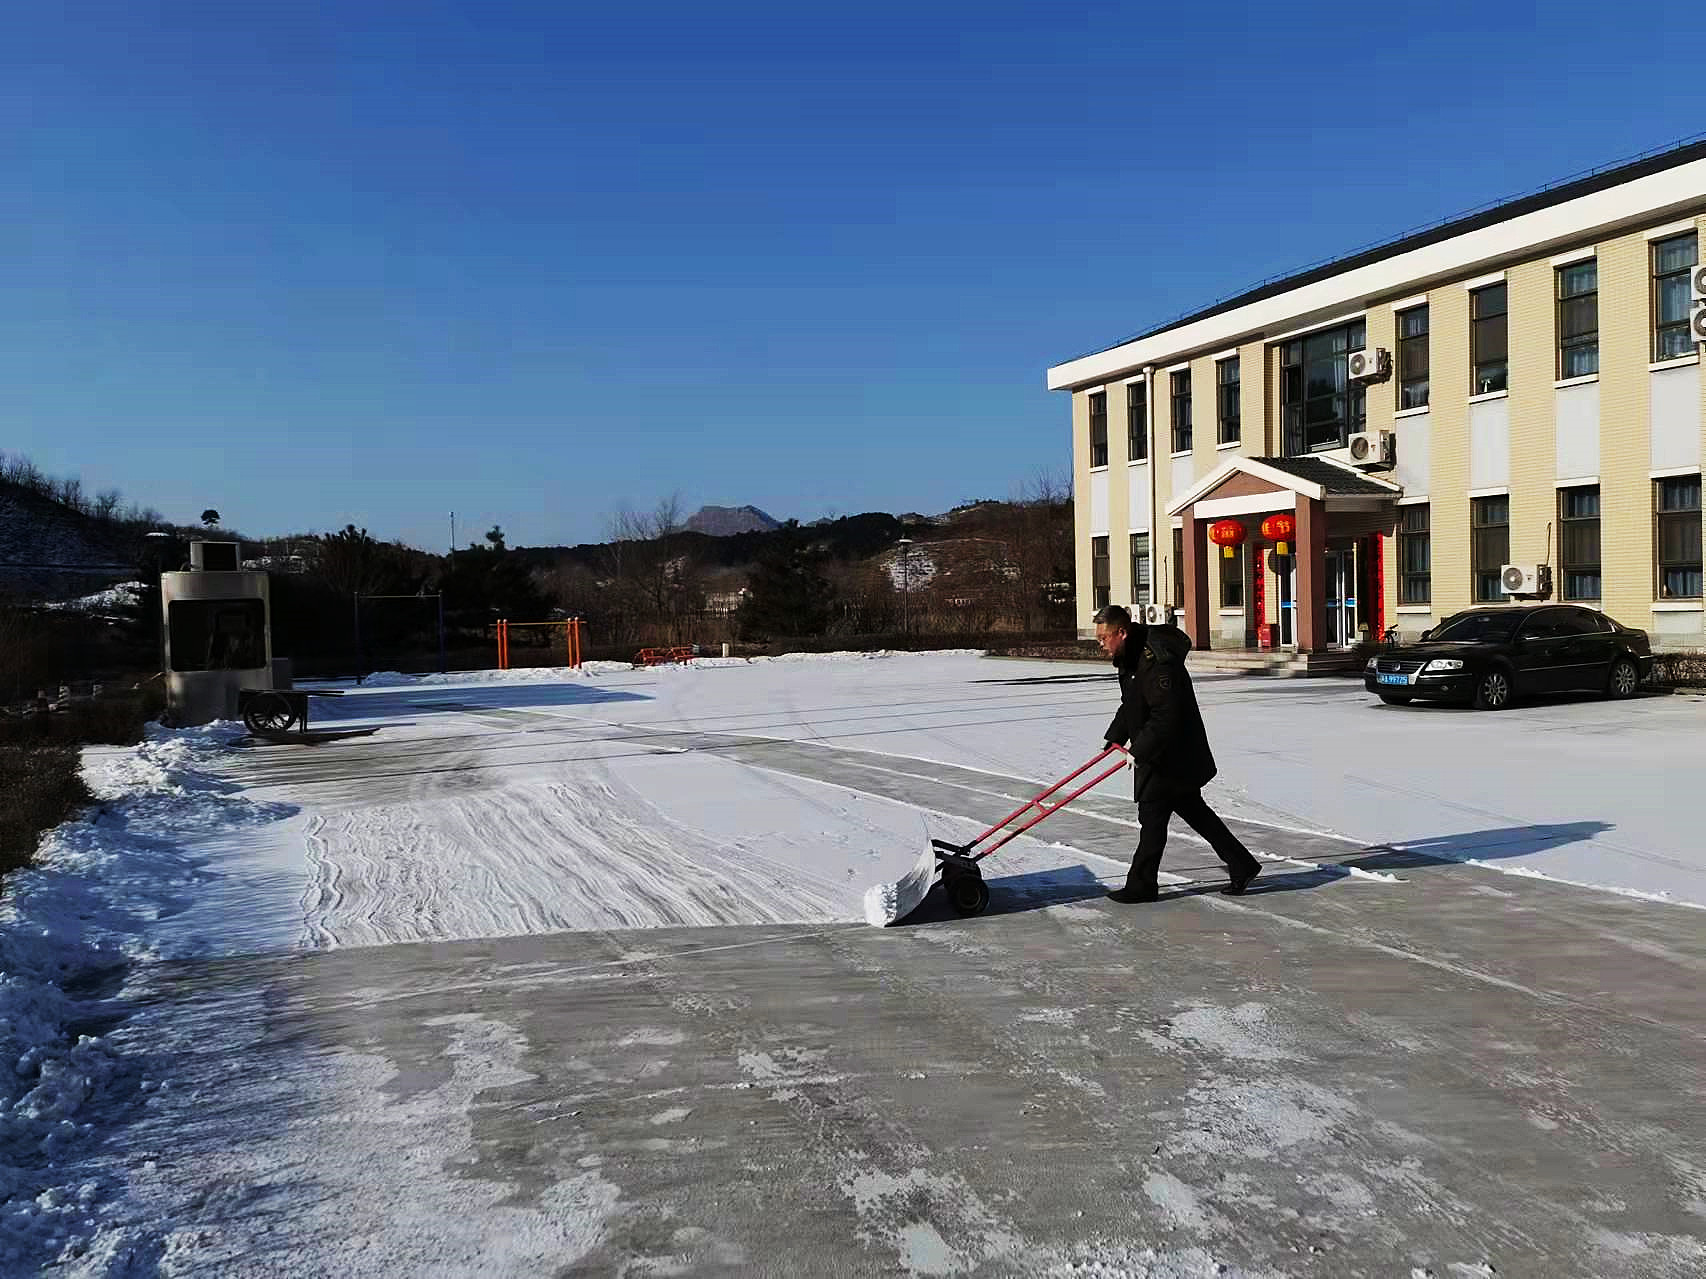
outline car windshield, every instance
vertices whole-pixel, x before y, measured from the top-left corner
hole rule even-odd
[[[1480,611],[1461,614],[1450,619],[1433,632],[1430,639],[1464,642],[1506,641],[1510,639],[1521,616],[1517,613],[1497,611]]]

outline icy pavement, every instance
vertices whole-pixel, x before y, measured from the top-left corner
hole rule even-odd
[[[1348,878],[1281,873],[1240,901],[1188,890],[1148,909],[1063,900],[1059,884],[996,882],[998,914],[883,929],[838,925],[598,932],[175,964],[157,970],[154,998],[114,1039],[174,1060],[178,1076],[91,1162],[128,1178],[128,1196],[99,1236],[171,1274],[982,1275],[1224,1276],[1395,1275],[1698,1276],[1706,1266],[1706,1061],[1696,995],[1706,942],[1696,914],[1524,880],[1497,890],[1459,866],[1375,855],[1401,870],[1411,892],[1369,892]],[[236,1067],[223,1026],[243,1027]]]
[[[17,1062],[0,1137],[0,1261],[23,1273],[57,1255],[74,1274],[303,1273],[835,1273],[1144,1275],[1358,1273],[1556,1273],[1567,1242],[1596,1274],[1697,1274],[1706,1191],[1696,987],[1706,961],[1706,912],[1673,904],[1706,902],[1706,859],[1680,802],[1701,775],[1706,704],[1688,697],[1554,702],[1497,715],[1385,707],[1342,683],[1198,682],[1223,772],[1213,797],[1269,866],[1251,898],[1220,899],[1220,865],[1184,830],[1174,832],[1159,908],[1124,914],[1100,899],[1136,839],[1125,774],[992,860],[993,913],[882,932],[853,926],[866,885],[901,873],[933,834],[963,839],[1096,750],[1115,695],[1108,669],[984,660],[965,654],[725,663],[683,669],[382,680],[315,709],[375,734],[315,744],[239,745],[230,726],[87,755],[102,806],[52,835],[40,870],[14,879],[6,907],[0,1041]],[[1168,1123],[1180,1125],[1166,1163],[1142,1155]],[[754,1091],[774,1103],[762,1116],[722,1105]],[[1051,1185],[1016,1180],[1033,1162]]]

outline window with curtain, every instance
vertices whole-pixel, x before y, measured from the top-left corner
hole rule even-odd
[[[1565,379],[1595,375],[1599,369],[1599,348],[1597,314],[1597,260],[1591,259],[1558,268],[1556,272],[1557,309],[1556,327],[1558,346],[1557,377]]]
[[[1601,598],[1600,492],[1597,485],[1559,489],[1559,563],[1563,599],[1596,601]]]
[[[1502,568],[1509,560],[1509,496],[1496,496],[1472,499],[1471,554],[1472,558],[1474,598],[1477,602],[1501,601],[1506,598],[1501,587]]]
[[[1507,287],[1503,282],[1473,291],[1470,296],[1471,325],[1472,395],[1486,394],[1507,389],[1508,358],[1507,331]]]
[[[1651,248],[1654,331],[1653,358],[1655,362],[1687,357],[1695,352],[1695,345],[1689,330],[1689,315],[1691,307],[1690,271],[1698,262],[1698,235],[1690,232],[1654,242]]]
[[[1398,554],[1400,579],[1398,600],[1402,605],[1431,603],[1431,556],[1430,505],[1425,502],[1399,507]]]
[[[1699,475],[1663,478],[1655,482],[1657,586],[1660,599],[1696,599],[1702,597],[1701,480]]]
[[[1427,306],[1423,305],[1399,313],[1395,316],[1398,348],[1398,410],[1427,407],[1429,403],[1429,315]]]

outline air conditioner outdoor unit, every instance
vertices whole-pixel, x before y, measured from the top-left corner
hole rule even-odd
[[[1169,610],[1163,605],[1151,603],[1143,606],[1141,610],[1141,619],[1145,624],[1154,625],[1166,624],[1169,620]]]
[[[1382,380],[1390,374],[1391,366],[1390,352],[1383,348],[1371,348],[1351,352],[1348,357],[1348,365],[1349,377],[1355,381],[1375,381]]]
[[[1394,432],[1387,430],[1370,430],[1350,435],[1345,453],[1352,464],[1361,467],[1390,467],[1396,464],[1396,438]]]
[[[1690,319],[1690,330],[1693,340],[1697,343],[1706,343],[1706,264],[1694,266],[1691,272],[1691,291],[1693,303]]]
[[[1506,595],[1515,598],[1549,598],[1552,590],[1552,573],[1549,564],[1525,565],[1506,564],[1501,569],[1501,584]]]

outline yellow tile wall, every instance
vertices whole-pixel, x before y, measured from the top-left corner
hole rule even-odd
[[[1468,483],[1469,479],[1468,404],[1471,383],[1468,291],[1460,285],[1446,285],[1430,293],[1430,502],[1432,579],[1431,600],[1436,620],[1470,604],[1471,592]]]
[[[1507,271],[1508,374],[1510,525],[1508,563],[1556,563],[1556,398],[1555,277],[1549,258],[1514,266]],[[1553,549],[1548,549],[1549,525]]]
[[[1634,234],[1600,244],[1598,271],[1600,328],[1600,449],[1602,608],[1613,617],[1635,627],[1648,627],[1654,586],[1650,430],[1650,274],[1647,242],[1641,234]]]

